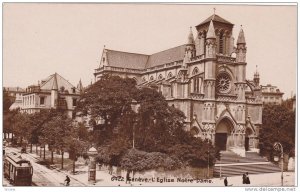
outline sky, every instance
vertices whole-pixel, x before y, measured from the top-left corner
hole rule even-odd
[[[216,14],[234,24],[233,36],[237,39],[241,24],[244,30],[247,46],[247,79],[252,79],[257,65],[257,69],[260,74],[261,85],[271,84],[277,86],[284,94],[283,98],[290,98],[292,93],[296,94],[297,56],[297,6],[283,6],[233,5],[227,4],[223,5],[183,4],[90,4],[18,3],[3,3],[3,86],[17,86],[25,88],[30,85],[36,84],[41,80],[56,72],[64,77],[75,86],[82,80],[83,86],[87,86],[94,78],[94,69],[98,68],[101,55],[104,46],[109,49],[136,53],[151,54],[186,43],[191,25],[195,38],[196,34],[195,26],[199,24],[214,13],[216,7]]]

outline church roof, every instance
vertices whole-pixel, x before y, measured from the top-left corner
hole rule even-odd
[[[150,55],[148,61],[146,65],[146,68],[148,68],[160,65],[177,61],[183,60],[185,53],[185,49],[186,45],[182,45],[180,46],[179,46],[169,49],[163,51]]]
[[[133,53],[118,51],[107,49],[106,50],[108,65],[109,66],[125,68],[134,69],[142,69],[149,68],[160,65],[177,61],[183,60],[186,45],[182,45],[176,47],[159,52],[149,55]]]
[[[233,24],[219,16],[219,15],[214,14],[212,15],[198,25],[195,27],[197,27],[206,23],[210,22],[211,20],[214,21],[223,23],[228,24],[234,25]]]
[[[40,86],[40,89],[43,90],[49,90],[53,89],[53,85],[55,89],[56,85],[59,91],[63,86],[64,88],[64,90],[68,90],[69,93],[73,93],[72,88],[76,87],[74,86],[69,82],[61,76],[59,74],[55,73],[46,78]],[[78,91],[76,88],[76,93],[78,93]]]
[[[135,69],[144,69],[149,56],[147,55],[134,53],[124,52],[112,50],[105,49],[107,50],[107,55],[108,65],[110,66],[126,68]]]

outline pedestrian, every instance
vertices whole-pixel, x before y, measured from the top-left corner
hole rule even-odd
[[[250,179],[247,171],[246,173],[246,184],[250,184]]]
[[[109,169],[109,174],[112,175],[113,169],[112,165],[109,165],[108,171]]]
[[[66,186],[69,186],[70,182],[70,179],[67,174],[65,181],[66,182]]]
[[[242,183],[245,184],[246,184],[246,174],[244,173],[242,177]]]
[[[130,183],[130,172],[131,171],[127,170],[126,177],[126,185],[128,181],[129,185]]]
[[[98,166],[99,172],[101,170],[102,164],[101,162],[98,162]]]
[[[228,184],[227,177],[225,177],[224,181],[224,185],[227,186],[228,186]]]

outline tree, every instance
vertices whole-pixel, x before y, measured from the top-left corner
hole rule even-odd
[[[9,112],[9,109],[12,104],[13,104],[14,100],[15,99],[10,96],[9,95],[7,91],[6,92],[4,88],[3,93],[3,111],[4,113]]]
[[[64,152],[69,150],[70,145],[70,141],[72,141],[75,136],[74,127],[72,119],[69,118],[66,113],[57,111],[51,116],[51,120],[47,121],[43,126],[41,139],[46,143],[50,144],[52,153],[54,149],[59,150],[61,153],[61,166],[63,170],[64,155]],[[53,155],[51,161],[53,162]]]
[[[279,142],[283,145],[284,153],[293,156],[295,147],[295,112],[290,109],[284,105],[265,105],[263,109],[262,120],[262,127],[259,138],[260,140],[260,151],[261,155],[266,155],[272,157],[274,151],[273,146],[274,142]]]
[[[123,79],[121,77],[117,76],[104,75],[101,79],[94,84],[87,88],[79,100],[76,109],[76,111],[82,115],[88,115],[92,118],[91,124],[95,130],[98,121],[103,119],[104,123],[102,129],[102,138],[104,142],[110,139],[114,132],[120,124],[121,118],[122,113],[126,113],[127,111],[131,110],[130,105],[134,94],[137,89],[135,81],[132,79],[127,78]]]
[[[185,116],[183,112],[173,106],[169,106],[162,94],[157,91],[155,87],[137,88],[134,80],[127,78],[123,79],[117,76],[113,76],[105,75],[97,82],[89,87],[81,97],[76,110],[80,115],[89,115],[92,119],[91,124],[94,128],[95,136],[97,131],[97,136],[95,141],[98,145],[99,155],[97,159],[108,164],[120,166],[123,158],[131,147],[134,139],[136,149],[147,153],[158,152],[182,161],[184,165],[197,166],[207,166],[209,157],[211,166],[215,161],[215,150],[212,144],[199,138],[194,137],[184,130],[184,122]],[[133,112],[130,105],[134,99],[141,104],[138,113]],[[127,159],[127,163],[133,159],[130,154]],[[103,120],[105,124],[98,124],[98,120]],[[210,148],[210,154],[205,153]]]
[[[6,133],[12,133],[14,132],[14,128],[15,116],[19,113],[19,109],[13,109],[15,110],[3,112],[3,129],[4,137],[6,137]],[[12,142],[14,138],[13,137],[13,133],[12,136]]]

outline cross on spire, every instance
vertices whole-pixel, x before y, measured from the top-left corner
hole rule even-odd
[[[213,9],[214,11],[214,16],[216,11],[216,10],[215,6]]]

